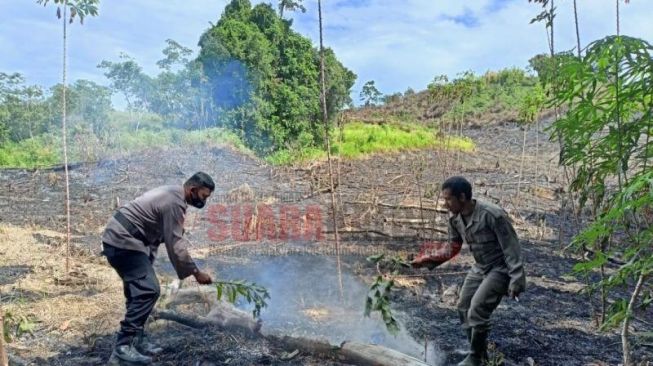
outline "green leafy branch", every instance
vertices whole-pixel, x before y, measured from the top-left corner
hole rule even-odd
[[[253,317],[256,318],[260,317],[261,308],[267,307],[266,299],[270,299],[267,289],[255,283],[249,283],[243,280],[239,280],[237,281],[217,281],[215,284],[217,291],[217,298],[219,302],[225,295],[227,301],[234,304],[239,297],[246,299],[249,304],[254,303]]]
[[[69,23],[73,23],[75,16],[78,16],[82,25],[86,16],[97,16],[98,12],[98,8],[99,0],[53,0],[53,3],[57,5],[57,17],[60,18],[62,17],[61,10],[62,5],[70,9],[69,18]],[[37,0],[37,3],[46,6],[50,0]]]
[[[399,325],[396,319],[393,315],[390,305],[390,294],[394,284],[394,278],[397,274],[399,269],[410,267],[403,259],[396,257],[386,258],[384,254],[378,254],[367,258],[367,260],[375,264],[379,273],[369,290],[366,298],[364,315],[368,317],[374,311],[380,312],[382,318],[389,332],[395,336],[399,330]],[[391,275],[384,275],[381,271],[382,267],[391,269]]]

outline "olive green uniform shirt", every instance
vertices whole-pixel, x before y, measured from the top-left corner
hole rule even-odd
[[[454,215],[449,220],[449,229],[450,241],[467,243],[475,260],[472,271],[476,273],[486,275],[492,270],[507,273],[510,278],[510,288],[524,290],[526,282],[520,242],[507,214],[503,209],[495,205],[477,200],[474,200],[476,204],[472,214],[465,223],[461,214]]]

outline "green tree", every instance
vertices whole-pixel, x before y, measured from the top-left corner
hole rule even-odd
[[[118,62],[114,62],[103,60],[97,67],[106,70],[104,74],[110,81],[110,87],[117,91],[121,92],[125,98],[130,115],[130,119],[134,119],[133,112],[137,112],[135,124],[135,129],[138,130],[140,126],[141,118],[138,118],[141,111],[150,110],[152,106],[152,101],[153,97],[157,91],[156,81],[152,78],[142,72],[141,66],[137,64],[133,58],[125,54],[119,56],[122,61]]]
[[[141,67],[133,58],[126,54],[122,54],[118,57],[123,61],[115,62],[104,60],[97,67],[105,70],[104,74],[110,81],[110,87],[115,90],[123,94],[127,103],[128,109],[135,109],[147,106],[147,87],[144,85],[148,82],[147,77],[142,71]]]
[[[175,65],[185,68],[189,64],[190,60],[189,58],[192,54],[192,50],[179,44],[179,43],[171,39],[168,39],[165,41],[167,45],[162,52],[165,56],[165,58],[156,62],[157,66],[162,69],[166,71],[171,71],[172,67]]]
[[[289,28],[289,23],[282,20],[269,4],[259,4],[254,7],[246,0],[233,0],[227,6],[218,23],[203,34],[200,40],[200,53],[197,59],[206,78],[214,109],[212,119],[218,124],[234,129],[250,147],[262,154],[300,144],[304,145],[323,144],[319,105],[319,54],[309,40]],[[355,74],[343,67],[331,50],[325,50],[325,60],[327,72],[327,104],[330,110],[337,111],[350,101],[348,93],[355,79]]]
[[[192,56],[192,50],[181,45],[174,40],[168,39],[166,48],[162,51],[165,57],[156,63],[163,71],[152,80],[153,87],[150,91],[148,98],[148,109],[152,112],[159,114],[169,123],[178,127],[192,128],[202,124],[203,103],[207,100],[204,96],[205,80],[202,75],[197,63],[189,58]]]
[[[57,14],[58,18],[62,19],[63,37],[63,58],[62,77],[63,81],[62,116],[62,129],[66,193],[67,240],[66,243],[66,274],[69,270],[70,234],[69,180],[68,169],[67,141],[66,138],[67,131],[66,124],[66,94],[67,48],[67,32],[66,23],[72,23],[77,15],[82,25],[86,16],[96,16],[98,13],[98,8],[99,0],[52,0],[57,6]],[[46,5],[50,0],[37,0],[38,4]],[[69,17],[66,16],[69,12]]]
[[[22,75],[16,73],[12,74],[0,73],[0,140],[8,140],[19,141],[23,139],[33,137],[41,133],[45,132],[48,128],[46,121],[47,112],[44,103],[44,94],[41,88],[35,85],[25,85],[25,80]]]
[[[304,0],[279,0],[279,6],[278,4],[279,12],[279,18],[283,19],[284,10],[295,11],[300,9],[302,13],[306,13],[306,8],[303,6],[302,1]]]
[[[99,85],[91,81],[85,80],[78,80],[69,88],[69,92],[75,96],[74,107],[70,109],[71,118],[74,126],[80,126],[91,131],[98,136],[104,135],[107,131],[107,123],[109,119],[109,115],[112,110],[111,96],[112,94],[110,88]]]
[[[554,81],[556,87],[552,92],[551,104],[567,106],[565,115],[551,126],[553,136],[560,136],[562,141],[561,160],[564,165],[578,167],[577,173],[571,183],[570,189],[579,193],[581,205],[586,205],[590,197],[596,214],[593,222],[572,242],[577,249],[588,249],[595,254],[591,261],[577,265],[574,269],[584,276],[605,266],[609,258],[620,258],[624,261],[611,276],[604,276],[594,287],[601,288],[604,300],[607,292],[621,287],[632,288],[630,296],[623,296],[623,291],[612,291],[616,298],[601,326],[604,328],[621,325],[624,365],[632,365],[629,337],[629,324],[637,308],[646,306],[653,295],[641,286],[653,273],[653,250],[650,244],[653,237],[651,214],[653,207],[653,177],[650,171],[650,163],[653,153],[650,141],[653,131],[653,101],[650,92],[653,81],[653,46],[644,40],[623,36],[610,36],[590,44],[582,57],[554,58],[558,72]]]
[[[368,106],[377,104],[381,101],[382,93],[376,88],[374,80],[368,81],[364,84],[360,93],[360,101],[364,102],[364,106]]]

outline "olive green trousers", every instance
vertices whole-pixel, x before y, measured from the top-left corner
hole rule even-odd
[[[507,273],[493,270],[485,275],[474,272],[470,270],[465,279],[461,290],[457,307],[462,325],[466,331],[471,328],[475,328],[481,330],[489,330],[490,326],[490,316],[500,303],[503,296],[507,295],[510,279]]]

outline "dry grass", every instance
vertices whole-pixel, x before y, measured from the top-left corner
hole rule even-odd
[[[426,284],[426,283],[425,279],[418,277],[397,277],[396,279],[395,277],[395,282],[398,287],[413,288],[420,288]]]
[[[58,352],[51,345],[79,344],[80,339],[91,346],[96,336],[114,332],[123,313],[124,304],[121,281],[112,268],[106,264],[102,258],[78,256],[71,258],[71,273],[66,277],[65,268],[65,249],[40,243],[32,235],[38,233],[51,237],[62,237],[62,234],[48,230],[35,230],[0,224],[0,268],[10,268],[18,266],[27,266],[31,271],[7,280],[1,278],[5,284],[0,286],[2,312],[9,312],[16,318],[28,318],[37,323],[34,332],[36,338],[23,337],[9,344],[8,348],[20,355],[26,352],[32,357],[38,356],[47,357]],[[55,341],[46,342],[48,338]]]

